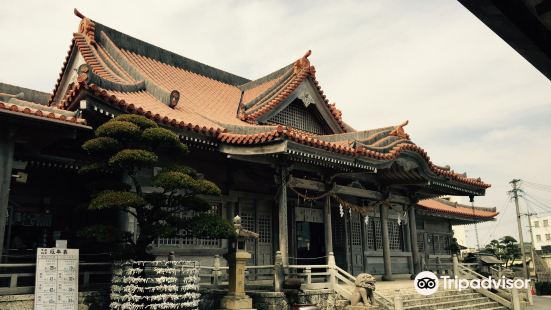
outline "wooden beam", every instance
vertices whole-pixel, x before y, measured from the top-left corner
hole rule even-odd
[[[381,192],[369,190],[347,186],[339,185],[335,185],[333,188],[333,192],[336,194],[340,194],[363,198],[374,200],[384,200],[384,196]],[[330,189],[323,182],[319,181],[305,179],[289,176],[288,186],[290,187],[299,188],[324,192]],[[406,205],[411,203],[410,198],[401,195],[391,194],[390,197],[390,202],[400,204]]]
[[[370,199],[375,200],[383,200],[384,198],[383,194],[379,192],[375,191],[367,190],[359,188],[351,187],[349,186],[335,185],[335,193]]]
[[[223,153],[234,155],[254,155],[269,154],[282,153],[287,150],[287,141],[283,141],[279,143],[260,146],[242,146],[230,145],[224,144],[220,146],[219,151]]]
[[[319,191],[320,192],[324,192],[326,191],[326,187],[324,183],[319,181],[303,179],[302,178],[298,178],[291,176],[289,176],[288,185],[289,187],[306,189],[311,190]]]
[[[405,196],[403,196],[391,193],[389,198],[390,202],[404,205],[408,205],[412,203],[411,199]]]

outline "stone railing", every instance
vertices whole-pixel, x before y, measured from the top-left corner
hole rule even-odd
[[[23,263],[15,264],[0,264],[0,295],[30,294],[34,292],[36,265],[35,263]],[[82,291],[108,288],[111,281],[112,267],[112,263],[79,263],[79,290]]]
[[[308,290],[321,290],[328,289],[334,292],[342,298],[348,300],[352,297],[356,288],[355,282],[356,278],[345,270],[336,265],[333,253],[330,253],[327,259],[327,264],[291,264],[284,266],[281,261],[281,257],[278,251],[274,265],[250,266],[245,267],[247,281],[246,286],[250,288],[257,286],[262,286],[270,289],[274,292],[281,292],[284,278],[296,278],[301,280],[302,288]],[[228,284],[227,279],[228,267],[221,266],[221,257],[215,256],[214,262],[213,266],[200,266],[201,271],[200,275],[203,285],[223,286]],[[375,299],[381,309],[394,309],[395,300],[386,297],[374,291]]]
[[[532,305],[531,299],[530,290],[520,290],[516,288],[506,289],[500,287],[496,287],[491,289],[479,288],[473,290],[485,296],[509,309],[520,310],[525,308],[523,304],[527,301]],[[463,264],[459,263],[457,258],[454,254],[453,259],[453,267],[455,278],[471,280],[478,279],[483,280],[488,278],[473,270],[477,264]]]

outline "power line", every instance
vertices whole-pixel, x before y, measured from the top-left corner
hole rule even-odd
[[[535,183],[527,181],[523,181],[523,185],[524,185],[529,188],[541,191],[547,192],[551,192],[551,186],[549,185]]]
[[[537,200],[541,203],[545,205],[551,205],[551,199],[543,198],[539,196],[535,195],[534,195],[531,193],[524,193],[530,196],[536,200]]]
[[[549,206],[546,204],[538,200],[538,199],[527,193],[524,193],[523,198],[523,199],[527,200],[545,210],[551,211],[551,206]]]
[[[502,213],[501,212],[501,216],[496,222],[496,223],[493,228],[491,233],[489,234],[484,243],[487,244],[489,239],[490,241],[495,231],[501,222],[501,221],[505,216],[507,210],[510,205],[511,199],[509,196],[506,201],[506,203]]]
[[[523,179],[523,184],[535,186],[546,187],[550,189],[551,189],[551,185],[549,185],[538,183],[528,181],[524,180]]]

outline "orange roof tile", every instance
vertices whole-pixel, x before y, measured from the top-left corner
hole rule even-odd
[[[179,103],[176,107],[176,111],[186,112],[204,115],[221,123],[240,125],[249,125],[236,118],[236,111],[240,100],[241,92],[239,88],[177,67],[162,63],[158,61],[129,51],[123,50],[124,55],[138,68],[148,76],[153,82],[169,91],[177,89],[180,93],[180,99]]]
[[[423,209],[435,212],[454,214],[466,217],[474,218],[487,219],[491,219],[500,214],[493,209],[476,207],[475,208],[468,206],[454,203],[441,199],[431,199],[429,200],[422,200],[417,203],[417,206]]]
[[[91,69],[88,78],[79,78],[78,83],[68,90],[58,105],[63,108],[72,108],[79,93],[84,90],[125,111],[144,115],[159,122],[212,135],[224,143],[251,144],[267,142],[280,137],[304,144],[352,156],[362,156],[384,161],[393,160],[403,152],[415,152],[421,155],[434,173],[467,184],[483,188],[491,186],[478,179],[470,178],[434,165],[423,149],[410,141],[403,129],[404,124],[363,132],[346,132],[348,127],[343,123],[341,112],[327,100],[315,76],[315,69],[308,60],[309,52],[293,64],[255,81],[251,81],[174,54],[133,38],[90,20],[77,13],[82,19],[79,33],[75,34],[73,42]],[[317,89],[335,120],[341,127],[344,133],[331,135],[317,135],[282,126],[258,125],[257,119],[272,110],[281,103],[306,79],[310,80]],[[179,100],[174,108],[169,107],[169,94],[175,90],[179,92]],[[93,72],[97,77],[90,76]]]
[[[278,77],[265,82],[260,84],[250,89],[244,91],[242,101],[244,103],[248,103],[262,94],[268,90],[281,80],[282,77]]]
[[[40,105],[32,103],[28,103],[24,105],[0,101],[0,110],[8,111],[23,115],[24,116],[32,116],[64,122],[74,124],[82,125],[86,125],[86,120],[82,118],[77,117],[73,115],[66,115],[67,111]]]

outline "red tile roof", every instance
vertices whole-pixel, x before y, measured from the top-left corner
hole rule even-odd
[[[314,66],[310,65],[308,58],[311,54],[309,50],[303,57],[299,59],[285,72],[279,77],[262,85],[263,92],[257,91],[258,97],[247,96],[246,100],[242,100],[245,104],[244,108],[240,109],[240,118],[250,122],[256,122],[262,116],[271,111],[278,106],[292,93],[297,89],[299,85],[307,79],[312,81],[335,120],[345,133],[347,129],[342,120],[342,112],[336,108],[335,104],[330,104],[328,100],[315,77],[315,70]],[[256,101],[253,105],[247,106],[253,99]]]
[[[24,105],[20,104],[6,102],[0,101],[0,110],[8,111],[19,114],[23,116],[31,116],[65,122],[69,123],[82,125],[86,125],[86,121],[84,119],[77,117],[73,115],[67,115],[67,111],[40,105],[32,103],[28,103]]]
[[[417,206],[422,209],[433,212],[445,213],[457,215],[472,218],[487,219],[491,219],[495,217],[499,214],[494,208],[490,209],[490,208],[473,207],[450,202],[444,199],[431,199],[429,200],[422,200],[417,203]]]
[[[474,179],[434,165],[423,149],[413,143],[403,129],[406,124],[361,132],[346,132],[348,128],[343,122],[341,112],[327,100],[315,76],[315,69],[308,60],[309,52],[292,64],[256,81],[250,81],[155,47],[85,18],[82,19],[79,32],[74,35],[72,49],[76,47],[83,56],[90,70],[82,69],[84,74],[56,105],[69,110],[74,107],[77,95],[84,90],[125,111],[144,115],[159,122],[180,128],[185,128],[214,136],[224,143],[244,144],[256,144],[283,138],[307,145],[352,156],[361,156],[383,161],[393,160],[404,152],[414,152],[420,154],[433,172],[459,182],[482,188],[491,186],[478,179]],[[305,80],[312,82],[344,133],[328,135],[317,135],[282,126],[258,125],[258,118],[270,112],[285,100]],[[173,108],[169,107],[169,94],[175,90],[180,94],[178,104]],[[58,91],[59,81],[54,91]]]

